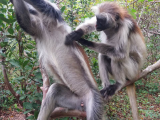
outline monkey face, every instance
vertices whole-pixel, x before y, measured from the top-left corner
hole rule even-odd
[[[109,14],[102,13],[97,15],[96,14],[97,21],[96,25],[96,29],[97,31],[101,31],[111,28],[115,26],[115,21],[111,15]]]

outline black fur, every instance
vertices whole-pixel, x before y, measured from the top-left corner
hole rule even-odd
[[[10,1],[13,5],[13,0],[11,0]]]
[[[120,84],[117,82],[115,84],[111,85],[108,87],[101,90],[100,93],[101,93],[103,97],[107,97],[108,100],[108,97],[113,96],[118,88]]]
[[[76,39],[76,41],[80,39],[84,34],[83,30],[81,29],[78,30],[71,33],[66,36],[65,45],[72,45],[73,44],[73,40],[74,42]]]
[[[108,25],[106,21],[106,17],[102,15],[96,15],[97,20],[96,29],[97,31],[101,31],[106,29],[107,27],[108,29]]]
[[[31,13],[33,15],[38,15],[38,14],[35,10],[29,9],[29,13]]]
[[[16,13],[16,17],[17,21],[22,29],[27,33],[33,36],[35,36],[35,32],[32,30],[31,30],[29,26],[31,25],[30,20],[30,18],[27,19],[30,21],[25,21],[29,23],[27,24],[28,23],[24,24],[23,25],[24,21],[20,18],[22,17],[20,15]],[[27,17],[27,16],[26,15],[26,17]]]
[[[82,38],[76,41],[80,42],[79,43],[85,46],[90,47],[94,47],[94,42],[89,41]]]
[[[109,56],[103,55],[102,56],[104,60],[105,62],[106,60],[106,65],[105,63],[107,71],[112,75],[111,60],[111,58],[107,57]]]
[[[30,0],[32,5],[36,7],[40,12],[47,16],[49,16],[56,19],[60,22],[63,22],[64,21],[61,15],[61,11],[59,10],[57,10],[49,4],[43,0]]]

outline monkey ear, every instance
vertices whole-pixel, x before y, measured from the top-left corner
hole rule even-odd
[[[120,17],[119,13],[116,13],[115,17],[115,21],[117,21],[121,18]]]

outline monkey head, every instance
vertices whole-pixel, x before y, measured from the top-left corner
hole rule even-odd
[[[115,19],[113,19],[112,15],[107,14],[103,13],[96,15],[97,22],[96,25],[96,30],[98,31],[102,31],[108,29],[109,29],[116,26],[116,22]]]
[[[122,9],[116,4],[112,2],[106,2],[101,4],[100,4],[96,6],[92,7],[92,10],[95,12],[97,21],[96,25],[96,29],[97,31],[101,31],[112,28],[117,27],[117,23],[118,25],[123,18],[124,14],[125,11]]]

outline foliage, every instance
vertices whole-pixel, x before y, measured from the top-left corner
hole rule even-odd
[[[27,113],[32,113],[32,116],[26,116],[30,119],[36,119],[39,110],[42,97],[42,94],[40,90],[40,86],[42,85],[42,80],[38,62],[38,57],[36,49],[36,45],[35,41],[26,34],[20,28],[16,21],[13,6],[8,0],[0,0],[0,47],[3,47],[0,50],[0,56],[5,57],[5,61],[3,64],[5,65],[10,83],[14,89],[15,92],[20,95],[20,99],[23,103],[23,109],[19,109],[15,98],[7,88],[6,84],[4,83],[4,79],[1,68],[0,71],[0,104],[0,109],[6,110],[11,107],[17,111],[23,111],[25,115],[30,115]],[[160,31],[159,27],[160,23],[160,14],[158,11],[160,7],[160,4],[151,0],[126,0],[128,1],[121,0],[117,0],[117,2],[127,9],[130,13],[136,20],[142,31],[145,37],[146,45],[147,45],[148,55],[144,67],[154,63],[155,62],[160,59]],[[139,112],[141,119],[159,119],[160,109],[160,87],[159,89],[160,81],[160,70],[155,70],[152,74],[147,76],[144,80],[140,80],[136,82],[137,92],[137,100],[139,108]],[[50,0],[57,3],[63,14],[65,21],[71,26],[73,30],[82,22],[87,18],[94,16],[91,10],[92,6],[105,1],[106,0]],[[131,119],[131,114],[128,97],[127,96],[124,89],[117,94],[105,107],[106,114],[109,119]],[[97,55],[99,55],[87,48],[84,48],[90,60],[92,71],[99,86],[99,89],[101,89],[101,83],[99,75]],[[83,36],[87,39],[93,41],[99,41],[99,32],[95,32],[85,36]],[[78,119],[76,118],[62,118],[63,120],[72,119]],[[2,65],[1,61],[0,65]]]

